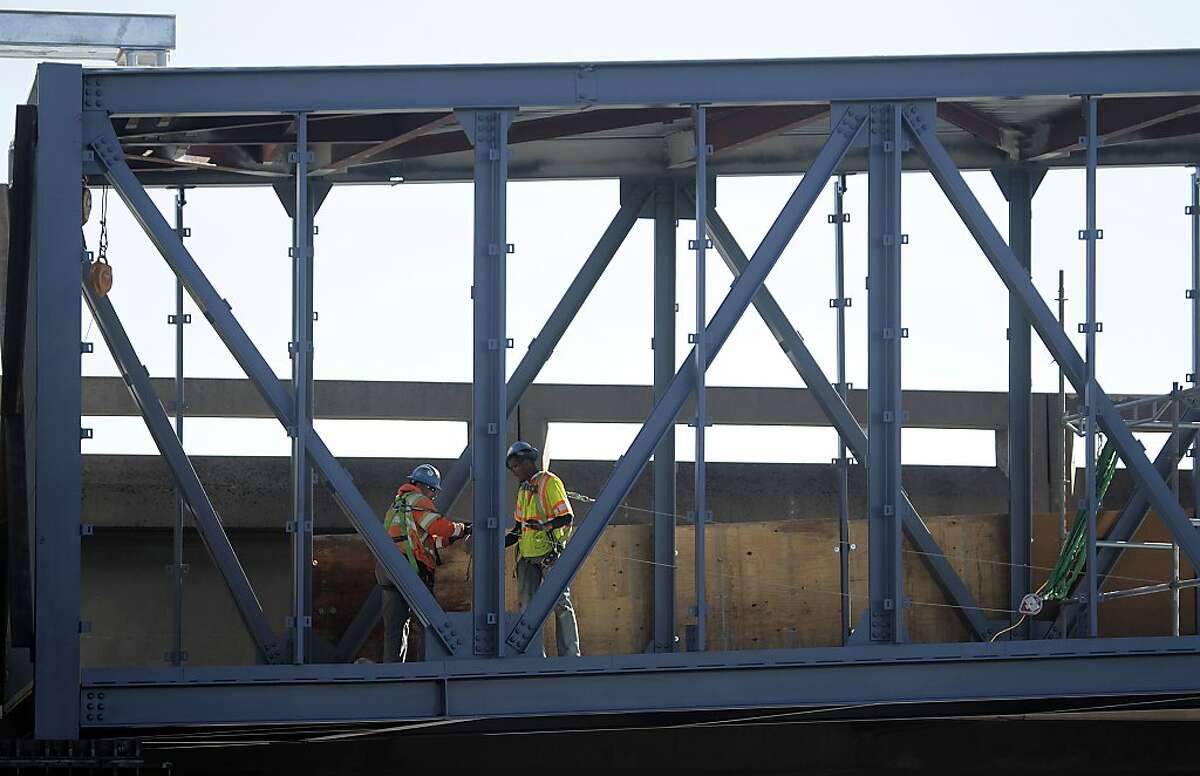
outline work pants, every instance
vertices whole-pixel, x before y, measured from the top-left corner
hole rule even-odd
[[[568,656],[579,657],[581,653],[576,615],[570,596],[569,588],[565,588],[555,604],[554,611],[556,626],[556,643],[558,656]],[[522,611],[526,609],[530,601],[542,583],[545,575],[550,569],[542,566],[538,559],[519,558],[516,569],[519,601]],[[539,651],[545,656],[539,631]]]
[[[408,602],[379,566],[376,566],[376,578],[382,593],[382,614],[384,626],[384,662],[406,662],[411,616],[411,608]],[[434,587],[434,574],[418,563],[418,575],[432,593]]]

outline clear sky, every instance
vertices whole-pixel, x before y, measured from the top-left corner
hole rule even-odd
[[[836,4],[757,2],[648,3],[608,0],[602,4],[442,2],[247,3],[109,2],[31,2],[23,8],[176,13],[178,20],[177,66],[315,65],[778,57],[1183,48],[1196,45],[1200,5],[1180,1],[1139,6],[1102,0],[1084,6],[1038,2],[931,2]],[[471,187],[455,184],[336,188],[318,216],[316,287],[316,378],[470,380]],[[1188,195],[1188,170],[1101,170],[1098,220],[1106,235],[1099,249],[1100,380],[1110,392],[1164,392],[1189,369],[1188,303],[1189,241],[1183,206]],[[905,388],[1006,390],[1007,296],[986,261],[928,176],[915,173],[904,178],[904,324],[912,331],[903,352]],[[276,370],[288,374],[289,223],[271,190],[196,190],[187,209],[191,250]],[[517,247],[509,268],[511,371],[617,207],[616,181],[510,183],[508,234]],[[644,221],[637,226],[540,377],[551,382],[647,383],[651,374],[650,228]],[[153,376],[173,375],[173,279],[114,195],[110,223],[110,257],[115,269],[114,302]],[[775,295],[832,377],[834,349],[832,233],[823,216],[832,203],[829,191],[797,234],[768,281]],[[1083,177],[1075,171],[1050,172],[1034,202],[1034,282],[1053,307],[1059,268],[1066,271],[1071,338],[1083,310]],[[463,427],[325,422],[320,427],[338,454],[456,454],[466,438]],[[710,385],[799,385],[799,379],[752,311],[738,326],[709,373]],[[829,460],[835,437],[821,430],[715,429],[709,460]],[[718,206],[745,249],[751,253],[796,182],[794,177],[721,179]],[[855,216],[848,234],[847,287],[857,303],[848,315],[849,380],[866,385],[865,179],[851,179],[847,207]],[[284,453],[287,439],[275,423],[198,421],[189,423],[188,448],[195,452]],[[989,435],[932,436],[908,432],[906,461],[991,463]],[[559,456],[605,458],[622,453],[632,428],[559,429],[553,443]],[[199,315],[187,332],[188,375],[235,377],[240,371]],[[35,63],[0,60],[0,135],[10,138],[14,105],[27,96]],[[684,359],[694,314],[694,259],[685,249],[692,223],[680,226],[678,356]],[[84,451],[150,451],[148,439],[131,420],[92,420],[98,435]],[[1007,209],[989,175],[972,173],[967,179],[1003,233]],[[1057,368],[1039,344],[1032,359],[1035,391],[1056,390]],[[728,273],[714,252],[708,265],[710,315],[728,287]],[[115,374],[111,360],[101,353],[84,360],[86,374]],[[414,316],[401,300],[421,299],[422,315]],[[692,439],[680,437],[680,458],[688,457]],[[155,201],[169,210],[171,194],[157,191]],[[95,245],[95,216],[87,237]]]

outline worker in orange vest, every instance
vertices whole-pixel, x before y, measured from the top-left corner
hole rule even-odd
[[[398,489],[394,500],[384,519],[384,527],[394,543],[431,592],[434,587],[435,569],[438,564],[438,550],[470,535],[472,525],[450,520],[439,513],[433,501],[441,487],[440,472],[431,464],[422,464],[414,469],[407,481]],[[411,606],[381,566],[377,563],[375,575],[382,592],[382,610],[384,625],[384,662],[404,662],[406,658],[411,615]]]
[[[546,574],[564,549],[571,533],[573,514],[562,480],[550,471],[542,470],[539,465],[540,452],[527,442],[518,441],[509,448],[506,458],[506,466],[519,482],[514,515],[515,525],[506,538],[505,546],[518,545],[518,557],[516,571],[520,606],[524,611],[540,586]],[[554,605],[557,655],[580,657],[578,626],[569,588],[565,588]]]

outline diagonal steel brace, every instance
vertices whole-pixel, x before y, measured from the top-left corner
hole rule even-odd
[[[911,136],[940,186],[1025,315],[1077,391],[1082,395],[1087,382],[1084,362],[1013,253],[981,206],[936,135],[936,120],[933,116],[933,103],[910,103],[904,110],[904,117]],[[1200,569],[1200,535],[1191,524],[1186,514],[1107,395],[1097,384],[1095,393],[1096,413],[1102,428],[1135,479],[1144,490],[1149,503],[1160,515],[1192,565]]]
[[[785,353],[818,405],[849,446],[856,459],[867,461],[868,437],[841,397],[829,382],[819,365],[764,283],[754,298],[754,307]],[[946,557],[903,490],[903,528],[934,579],[978,640],[987,640],[992,632],[988,619]],[[709,233],[717,250],[735,277],[741,276],[749,267],[750,263],[727,226],[714,209],[710,209],[707,220]]]
[[[103,112],[87,111],[85,115],[85,136],[105,170],[106,177],[158,250],[269,406],[275,416],[291,432],[293,397],[274,373],[234,316],[227,301],[221,298],[173,229],[165,220],[126,162],[108,116]],[[450,654],[455,654],[462,644],[447,615],[384,531],[381,521],[361,496],[345,469],[337,462],[316,432],[309,427],[309,460],[321,473],[335,493],[335,498],[389,577],[409,602],[421,621],[435,632]]]
[[[526,649],[558,599],[601,536],[616,509],[626,496],[663,436],[670,429],[696,383],[693,354],[671,380],[625,454],[614,469],[585,520],[579,526],[566,550],[544,579],[541,586],[509,632],[507,643],[521,653]],[[709,347],[705,366],[710,365],[757,292],[862,128],[868,111],[864,104],[839,105],[828,139],[762,241],[748,271],[736,279],[706,328]]]
[[[212,504],[179,440],[151,383],[147,369],[140,361],[109,297],[98,295],[89,281],[91,261],[83,261],[82,286],[86,302],[156,445],[171,471],[178,488],[193,514],[198,531],[233,599],[236,607],[263,660],[268,663],[278,663],[284,658],[283,646],[269,624],[259,601]]]

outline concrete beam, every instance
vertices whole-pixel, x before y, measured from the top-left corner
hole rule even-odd
[[[385,419],[467,421],[470,416],[470,383],[332,381],[315,383],[315,417],[331,419]],[[521,404],[521,410],[546,422],[602,422],[641,423],[651,402],[651,386],[539,384],[531,386]],[[709,390],[708,413],[715,424],[754,425],[827,426],[829,422],[805,388],[714,387]],[[905,427],[992,430],[1007,426],[1006,394],[990,392],[932,391],[905,391],[904,399],[909,418]],[[190,378],[186,381],[190,417],[260,418],[273,416],[249,381],[238,379]],[[132,416],[138,413],[121,378],[91,377],[84,380],[84,416]],[[851,391],[848,406],[857,415],[866,415],[866,391]],[[157,378],[152,382],[164,402],[170,402],[175,392],[170,378]],[[690,402],[678,414],[681,422],[695,414]]]

